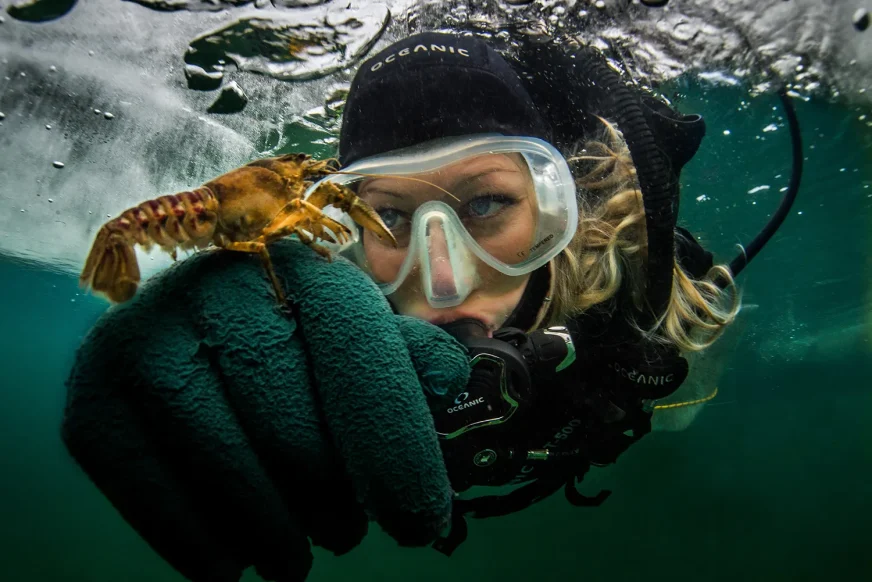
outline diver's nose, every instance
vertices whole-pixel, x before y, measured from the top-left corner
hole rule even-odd
[[[473,254],[464,242],[461,225],[452,210],[443,203],[431,201],[419,208],[417,233],[425,240],[419,240],[422,285],[428,302],[434,308],[454,307],[464,302],[477,283],[476,266]]]
[[[428,248],[427,256],[428,256],[430,280],[430,295],[436,299],[453,297],[457,296],[457,287],[454,276],[448,244],[442,222],[435,219],[428,222],[426,229]]]

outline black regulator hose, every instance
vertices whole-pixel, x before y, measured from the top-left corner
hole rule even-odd
[[[653,321],[666,311],[671,294],[675,256],[674,230],[677,218],[678,181],[672,170],[671,162],[660,148],[644,114],[640,93],[625,83],[618,72],[611,68],[600,54],[590,47],[583,47],[573,54],[579,70],[578,78],[586,85],[584,92],[587,110],[596,112],[603,117],[616,123],[628,145],[643,195],[648,241],[647,299],[652,311],[647,317]]]
[[[787,190],[779,206],[773,216],[761,231],[743,250],[738,256],[731,261],[729,268],[733,276],[737,276],[760,251],[781,225],[787,216],[796,198],[800,185],[803,167],[803,156],[801,132],[795,110],[787,94],[786,89],[782,88],[777,92],[784,109],[790,132],[792,151],[792,170]],[[719,280],[719,285],[723,287],[726,283]]]

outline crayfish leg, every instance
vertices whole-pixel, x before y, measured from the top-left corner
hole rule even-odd
[[[295,232],[299,237],[302,242],[323,257],[327,259],[328,262],[332,262],[333,257],[331,252],[326,248],[316,243],[314,238],[301,229],[297,228]]]
[[[340,210],[347,213],[355,222],[373,233],[381,240],[385,240],[389,242],[396,248],[398,244],[393,234],[376,211],[347,187],[325,182],[320,185],[305,201],[319,209],[331,205]]]
[[[326,240],[325,227],[331,231],[338,242],[343,243],[350,239],[351,232],[345,225],[325,215],[320,208],[303,199],[294,199],[286,205],[264,230],[262,237],[268,242],[280,239],[295,233],[299,235],[302,241],[308,244],[313,241],[306,241],[300,229],[305,228],[317,237]]]
[[[264,243],[252,241],[246,242],[228,242],[223,245],[224,249],[235,251],[258,254],[261,258],[266,271],[274,288],[277,300],[280,306],[284,306],[286,302],[286,297],[280,282],[275,272],[273,264],[267,248]]]

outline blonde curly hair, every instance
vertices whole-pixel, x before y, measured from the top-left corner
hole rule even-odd
[[[645,308],[647,237],[643,198],[628,146],[621,133],[609,122],[601,120],[605,126],[601,138],[576,145],[567,158],[576,177],[579,207],[579,228],[567,248],[554,260],[552,295],[547,325],[562,324],[596,306],[608,305],[616,296],[622,285],[626,285],[633,304],[640,315]],[[741,296],[726,265],[714,265],[702,279],[695,279],[675,260],[674,264],[672,293],[665,313],[650,327],[642,329],[633,313],[623,314],[644,339],[663,344],[671,344],[684,352],[700,351],[711,345],[735,319],[741,304]]]

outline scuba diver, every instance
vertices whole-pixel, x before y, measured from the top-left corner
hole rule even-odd
[[[609,492],[586,496],[576,488],[591,466],[607,465],[651,429],[653,403],[675,392],[689,374],[685,354],[709,347],[735,318],[741,305],[734,279],[784,219],[784,208],[736,261],[722,266],[678,225],[678,174],[699,148],[705,129],[701,116],[681,114],[623,79],[595,50],[529,42],[504,55],[476,37],[424,32],[401,40],[362,63],[351,86],[343,115],[338,157],[343,171],[323,178],[348,187],[377,211],[399,243],[392,247],[351,223],[356,235],[331,263],[296,240],[283,240],[269,247],[277,273],[287,291],[291,317],[277,309],[257,259],[236,253],[199,253],[150,280],[132,302],[109,309],[85,338],[70,375],[62,436],[72,456],[130,525],[168,562],[191,581],[237,580],[250,565],[266,580],[305,580],[312,565],[311,543],[341,555],[357,546],[374,520],[402,546],[431,545],[448,556],[466,538],[466,517],[485,518],[521,510],[563,488],[571,505],[598,505]],[[486,495],[472,496],[474,486],[500,486]]]

